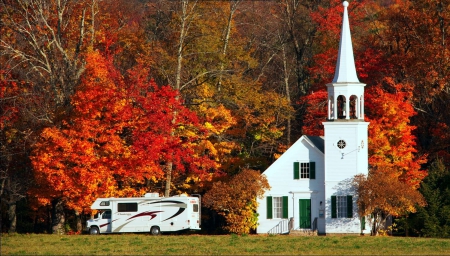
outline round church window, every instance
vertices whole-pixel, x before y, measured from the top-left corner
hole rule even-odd
[[[346,146],[346,142],[343,140],[339,140],[337,143],[337,147],[341,149],[344,149]]]

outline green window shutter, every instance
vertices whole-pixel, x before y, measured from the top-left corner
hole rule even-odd
[[[366,229],[365,226],[366,222],[365,221],[365,217],[366,216],[362,217],[361,222],[361,230],[365,230]]]
[[[315,166],[315,162],[310,162],[310,179],[316,179],[316,175],[315,177],[316,171]]]
[[[331,196],[331,218],[337,218],[337,203],[336,196]]]
[[[299,162],[295,162],[293,163],[294,165],[294,179],[299,179],[300,175],[299,174]]]
[[[283,218],[288,218],[288,196],[283,196]]]
[[[352,218],[353,216],[353,205],[352,196],[348,195],[347,198],[347,216],[348,218]]]
[[[273,217],[273,213],[272,198],[273,197],[269,196],[267,198],[267,219],[272,219]]]

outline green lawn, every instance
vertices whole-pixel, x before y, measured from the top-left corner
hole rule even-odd
[[[198,235],[172,235],[152,236],[145,234],[129,234],[92,236],[86,235],[67,235],[63,236],[55,235],[34,234],[26,235],[18,234],[14,235],[2,234],[1,243],[1,255],[107,255],[137,255],[141,254],[165,255],[169,254],[176,255],[224,255],[237,254],[242,255],[246,254],[251,255],[313,254],[326,255],[334,254],[345,255],[424,255],[450,255],[450,239],[390,237],[346,236],[320,236],[316,237],[282,236],[251,235],[247,236],[227,235],[218,236]]]

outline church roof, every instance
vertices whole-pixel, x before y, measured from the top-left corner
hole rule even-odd
[[[353,52],[349,21],[347,8],[349,4],[346,0],[342,3],[344,7],[343,20],[341,32],[341,37],[339,47],[338,59],[337,61],[333,83],[359,83],[356,71]]]
[[[305,135],[305,136],[312,144],[313,145],[323,153],[324,153],[324,140],[323,136],[315,136]]]

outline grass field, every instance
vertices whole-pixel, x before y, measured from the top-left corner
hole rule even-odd
[[[446,239],[391,237],[347,236],[320,236],[316,237],[251,235],[247,236],[229,235],[216,236],[198,235],[172,235],[152,236],[145,234],[129,234],[92,236],[86,235],[69,235],[61,236],[55,235],[33,234],[26,235],[18,234],[10,235],[2,233],[1,242],[1,255],[150,255],[228,255],[232,254],[245,255],[268,255],[305,254],[328,255],[332,254],[347,255],[450,255],[450,240]]]

